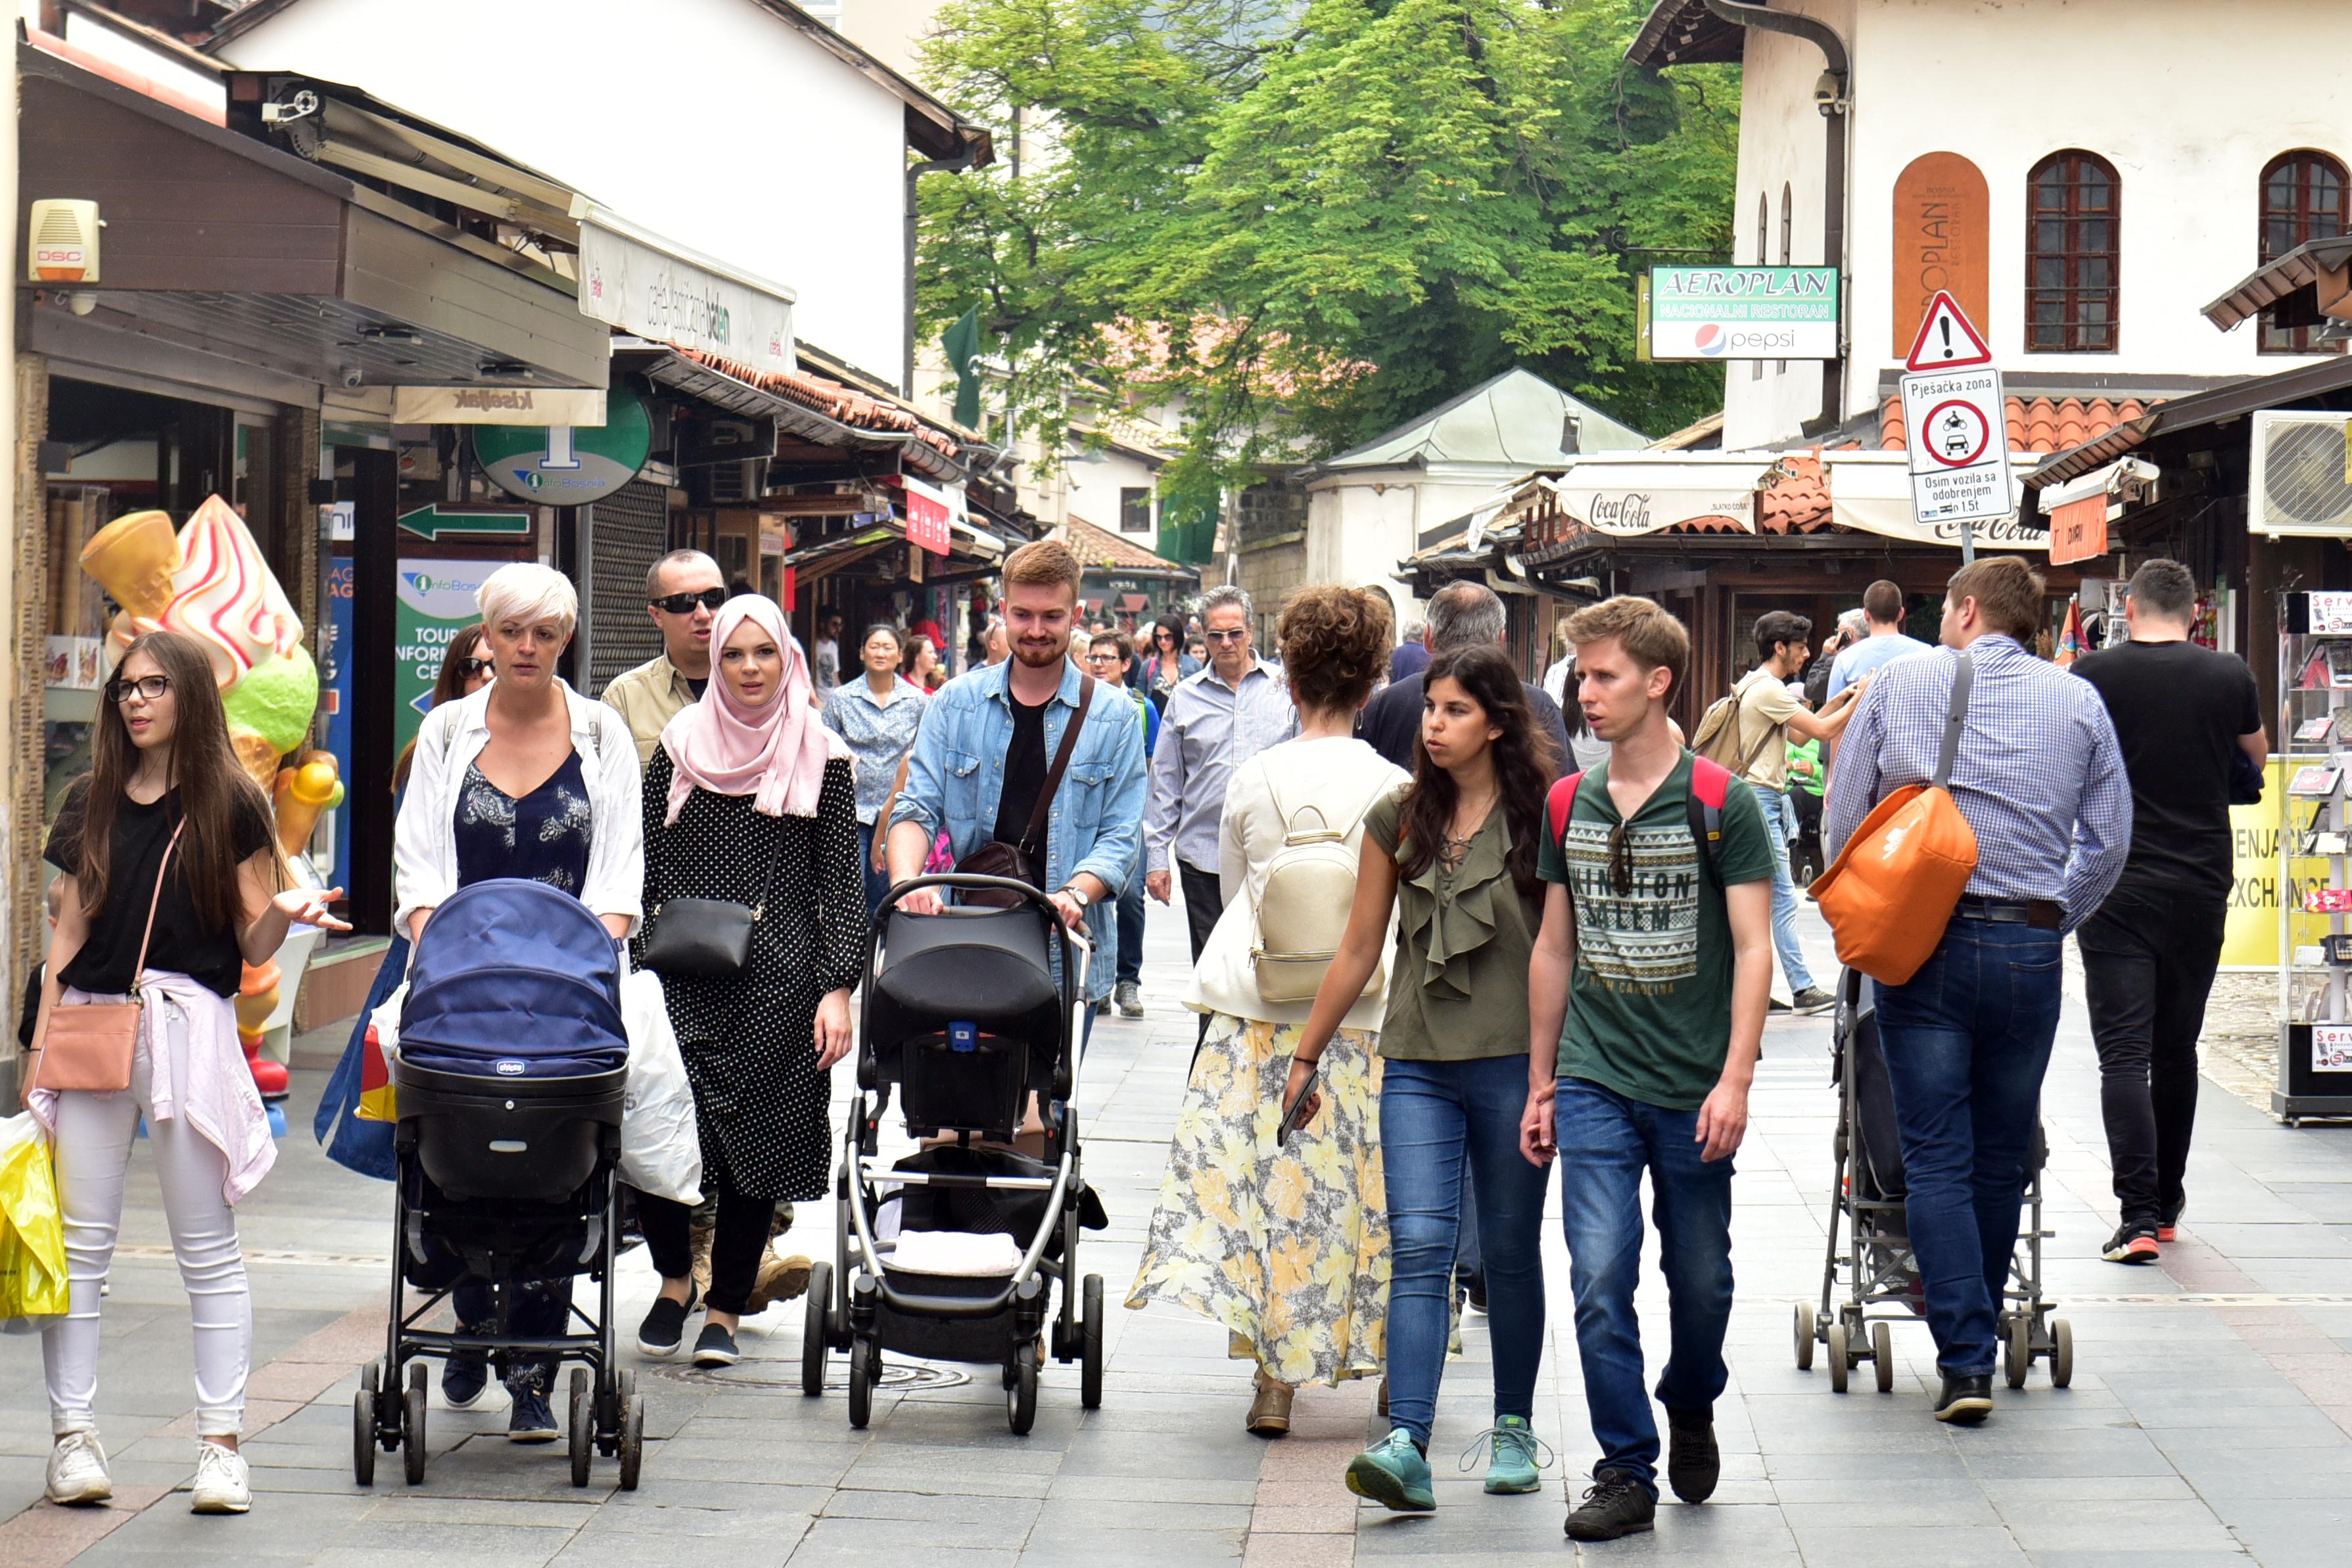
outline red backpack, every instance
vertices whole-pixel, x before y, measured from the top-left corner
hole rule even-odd
[[[1722,827],[1722,811],[1732,773],[1719,763],[1694,754],[1690,786],[1686,798],[1690,831],[1709,882],[1718,889],[1724,886],[1717,859]],[[1548,822],[1556,844],[1562,843],[1583,770],[1556,781],[1548,797]]]

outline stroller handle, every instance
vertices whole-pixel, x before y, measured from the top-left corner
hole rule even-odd
[[[1016,879],[965,873],[942,873],[921,875],[893,885],[877,907],[872,938],[878,944],[883,918],[898,912],[894,905],[906,894],[922,889],[937,887],[952,891],[990,892],[1012,895],[1045,915],[1059,947],[1058,956],[1066,973],[1071,946],[1076,939],[1062,921],[1060,910],[1047,894],[1030,883]],[[940,913],[950,917],[982,912],[949,906]]]

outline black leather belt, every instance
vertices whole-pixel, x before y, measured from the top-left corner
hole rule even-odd
[[[2058,930],[2063,925],[2063,906],[2053,900],[2000,900],[1979,895],[1964,895],[1959,899],[1954,917],[2007,924],[2022,924],[2037,929]]]

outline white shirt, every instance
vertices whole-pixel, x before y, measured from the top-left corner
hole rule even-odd
[[[1353,822],[1345,843],[1351,856],[1360,852],[1364,811],[1411,776],[1386,761],[1370,745],[1351,737],[1292,739],[1269,747],[1238,766],[1227,785],[1221,831],[1219,873],[1225,907],[1195,967],[1186,1002],[1192,1008],[1263,1022],[1302,1025],[1312,1012],[1312,1002],[1268,1003],[1258,997],[1251,955],[1256,935],[1255,909],[1271,863],[1288,831],[1283,810],[1296,818],[1311,804],[1330,822]],[[1387,940],[1382,941],[1382,968],[1341,1021],[1344,1028],[1377,1030],[1384,1015]]]
[[[405,933],[414,912],[440,906],[457,888],[455,813],[467,771],[490,737],[486,711],[494,685],[430,712],[418,734],[407,788],[395,826],[396,930]],[[583,696],[558,681],[568,708],[572,743],[581,758],[593,816],[590,858],[580,898],[593,915],[625,915],[633,934],[641,919],[645,869],[641,775],[634,736],[622,716],[604,703]]]

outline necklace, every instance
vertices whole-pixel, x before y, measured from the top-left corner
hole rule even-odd
[[[1451,823],[1444,838],[1441,861],[1448,873],[1458,870],[1466,858],[1469,850],[1482,829],[1499,791],[1490,791],[1479,806],[1465,832],[1456,835]],[[1461,803],[1457,802],[1454,822],[1458,824],[1463,815]]]

